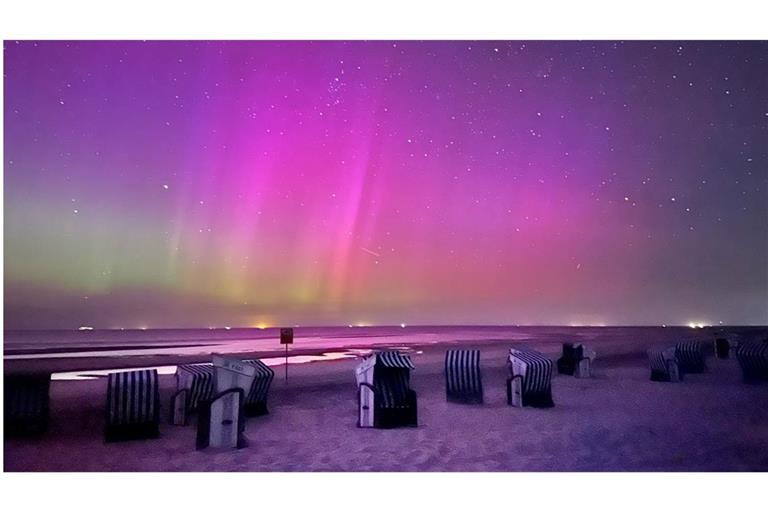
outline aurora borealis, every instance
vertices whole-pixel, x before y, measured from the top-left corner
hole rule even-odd
[[[768,42],[303,41],[115,42],[4,42],[4,162],[5,328],[129,328],[281,325],[412,324],[768,324]]]

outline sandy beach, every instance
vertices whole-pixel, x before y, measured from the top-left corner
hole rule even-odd
[[[506,405],[504,388],[508,342],[485,342],[474,346],[481,347],[485,389],[485,405],[462,405],[445,402],[443,360],[446,344],[413,347],[410,353],[416,367],[411,382],[418,395],[419,427],[385,430],[356,428],[356,398],[353,371],[358,359],[291,365],[288,383],[282,380],[282,367],[278,367],[269,400],[270,415],[248,419],[246,430],[249,447],[232,451],[195,450],[195,423],[182,427],[168,424],[170,394],[176,389],[173,375],[161,375],[161,436],[157,439],[105,444],[102,437],[105,379],[51,382],[51,425],[45,437],[32,440],[5,440],[4,464],[7,471],[768,471],[768,386],[743,384],[736,359],[720,360],[708,357],[709,372],[685,377],[679,384],[650,382],[644,348],[654,340],[629,334],[606,329],[604,335],[589,339],[598,352],[594,378],[582,379],[556,375],[553,381],[554,409],[516,409]],[[560,349],[554,337],[531,344],[554,359]],[[701,339],[711,340],[711,333],[696,332]]]

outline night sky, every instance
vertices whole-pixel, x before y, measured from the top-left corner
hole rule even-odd
[[[390,42],[4,42],[5,328],[101,328],[383,324],[768,324],[768,42]]]

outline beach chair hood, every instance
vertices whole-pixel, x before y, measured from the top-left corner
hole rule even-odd
[[[395,351],[386,351],[384,352],[374,352],[363,360],[355,369],[356,380],[358,385],[364,382],[369,384],[373,384],[374,372],[375,367],[392,368],[397,368],[410,370],[415,368],[408,356]]]
[[[391,368],[414,369],[414,366],[408,356],[394,351],[388,351],[386,352],[382,352],[375,354],[377,358],[377,363],[384,367]]]

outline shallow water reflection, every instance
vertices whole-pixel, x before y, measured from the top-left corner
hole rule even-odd
[[[166,365],[164,366],[150,366],[126,368],[115,368],[96,370],[88,370],[65,372],[59,372],[51,374],[51,380],[61,380],[65,381],[80,380],[91,380],[106,377],[109,373],[125,371],[139,370],[156,369],[160,375],[172,375],[176,373],[177,365]],[[317,355],[297,355],[288,357],[288,364],[299,364],[346,359],[351,359],[366,355],[372,350],[362,349],[350,349],[350,350],[339,352],[328,352]],[[261,361],[268,366],[280,366],[285,364],[285,357],[270,357],[261,359]]]

